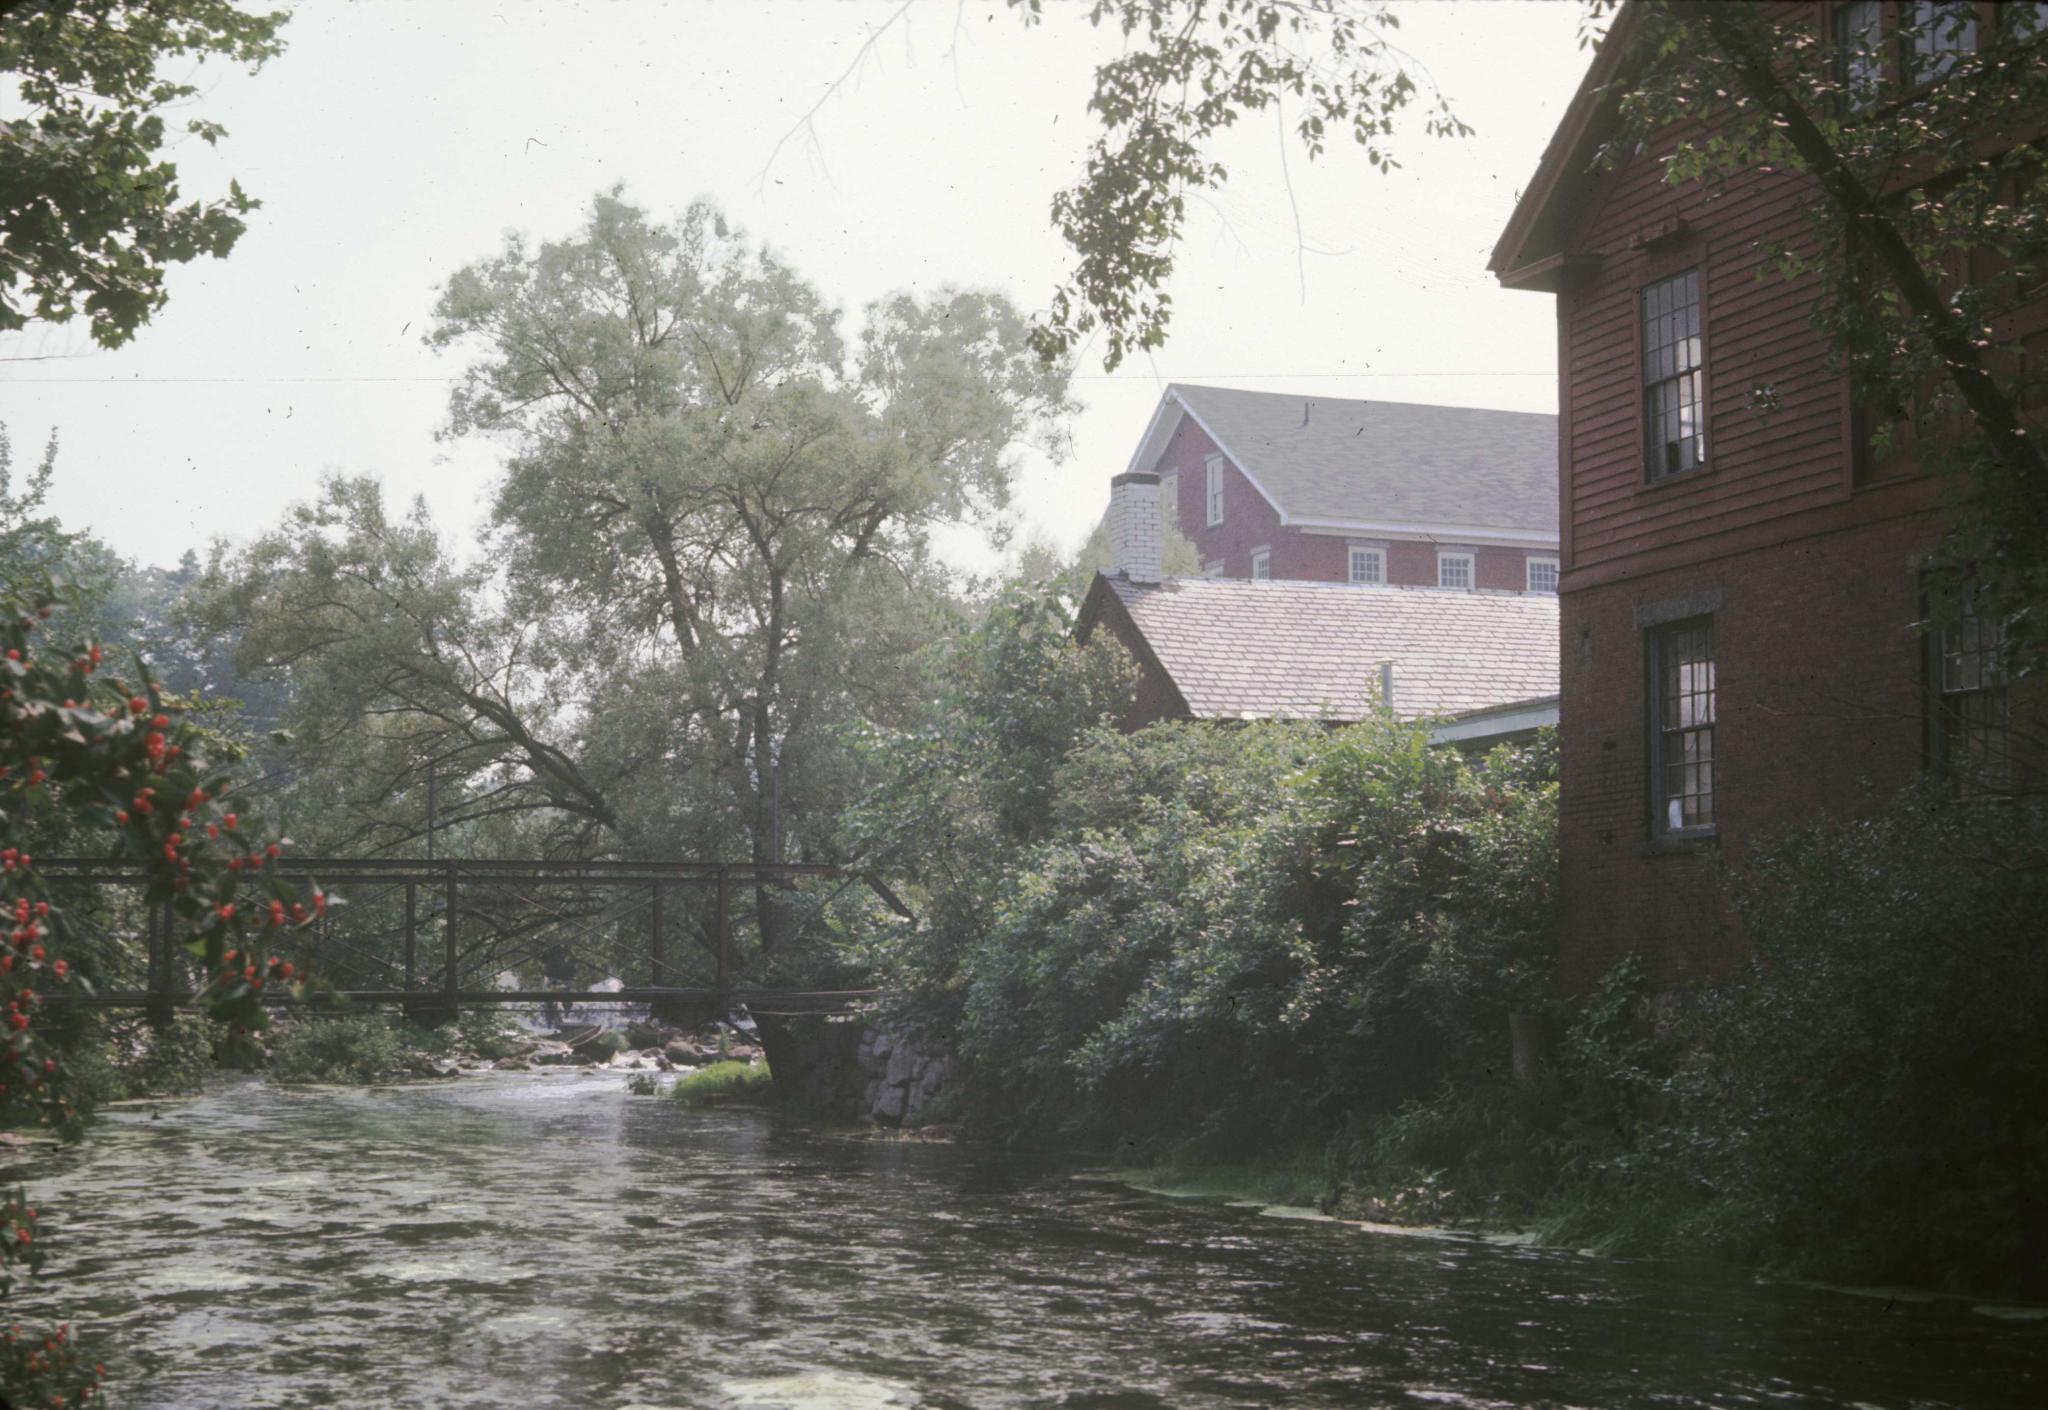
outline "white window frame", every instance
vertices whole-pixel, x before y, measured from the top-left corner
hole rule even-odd
[[[1560,560],[1553,556],[1530,556],[1525,561],[1525,589],[1528,593],[1543,595],[1556,595],[1558,591],[1558,580],[1561,574]],[[1547,589],[1539,589],[1535,584],[1535,570],[1538,565],[1548,565],[1552,572],[1551,586]]]
[[[1252,580],[1270,580],[1272,576],[1271,569],[1271,552],[1269,546],[1261,546],[1251,550],[1250,561],[1250,576]]]
[[[1385,585],[1387,580],[1385,549],[1373,546],[1350,546],[1347,555],[1347,581],[1354,585]],[[1369,576],[1360,576],[1360,559],[1370,559],[1373,573]]]
[[[1224,560],[1219,558],[1206,561],[1202,567],[1202,577],[1209,579],[1219,579],[1224,576],[1225,564]]]
[[[1438,587],[1471,592],[1476,588],[1476,554],[1471,551],[1455,551],[1439,550],[1437,555],[1438,577]],[[1460,585],[1445,583],[1445,569],[1448,564],[1461,561],[1464,565],[1465,584]]]
[[[1205,459],[1206,523],[1212,527],[1220,525],[1224,522],[1224,458],[1220,453],[1212,453]]]
[[[1178,471],[1162,472],[1160,479],[1160,501],[1163,523],[1175,529],[1179,529]]]

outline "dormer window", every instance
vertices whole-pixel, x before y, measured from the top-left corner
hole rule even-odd
[[[1559,560],[1555,558],[1542,558],[1532,557],[1526,560],[1526,589],[1530,594],[1543,595],[1556,595],[1558,591],[1559,573]]]
[[[1384,552],[1378,548],[1351,547],[1348,556],[1348,579],[1351,584],[1380,585],[1386,583]]]
[[[1206,488],[1206,523],[1211,527],[1221,525],[1224,520],[1224,460],[1221,454],[1211,454],[1205,460]]]
[[[1252,550],[1250,561],[1251,570],[1250,575],[1253,580],[1270,580],[1272,576],[1271,569],[1271,556],[1270,549],[1264,546]]]
[[[1440,551],[1438,555],[1439,583],[1440,588],[1470,591],[1475,585],[1474,556],[1471,552],[1446,552]]]

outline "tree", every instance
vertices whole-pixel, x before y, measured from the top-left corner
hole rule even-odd
[[[1108,339],[1104,363],[1111,371],[1132,351],[1162,346],[1171,314],[1170,282],[1190,191],[1221,188],[1229,171],[1210,151],[1211,139],[1249,114],[1292,101],[1300,106],[1294,133],[1311,159],[1321,156],[1331,133],[1347,132],[1377,170],[1399,165],[1388,142],[1406,109],[1420,104],[1425,132],[1437,136],[1470,134],[1439,94],[1423,92],[1390,35],[1400,21],[1388,7],[1345,0],[1092,0],[1090,23],[1115,25],[1127,40],[1125,53],[1098,68],[1089,107],[1103,125],[1080,181],[1054,197],[1051,218],[1077,257],[1072,274],[1055,290],[1048,315],[1034,331],[1034,343],[1048,359],[1065,355],[1098,326]],[[1043,0],[1008,0],[1032,24],[1042,17]]]
[[[158,76],[161,60],[218,57],[255,68],[279,52],[284,12],[252,15],[228,0],[29,0],[0,7],[0,70],[18,77],[22,116],[0,120],[0,329],[20,329],[32,318],[62,323],[83,312],[96,343],[119,347],[164,303],[166,266],[230,252],[256,203],[233,181],[225,198],[182,202],[176,165],[160,157],[168,132],[163,111],[201,96],[197,84]],[[194,116],[184,130],[212,145],[226,133],[217,122]]]
[[[854,720],[896,724],[918,709],[917,653],[954,617],[930,538],[940,525],[988,522],[1007,502],[1014,450],[1030,438],[1058,448],[1067,376],[1030,352],[1026,321],[998,296],[953,290],[877,302],[850,344],[824,296],[702,204],[662,226],[614,192],[598,197],[575,237],[534,247],[520,239],[448,280],[427,342],[471,359],[451,401],[448,435],[492,437],[509,449],[484,557],[469,567],[453,565],[421,514],[393,522],[369,485],[343,484],[218,572],[223,623],[244,627],[240,664],[289,672],[296,686],[295,731],[330,745],[342,731],[387,762],[384,797],[413,794],[429,766],[463,778],[462,806],[526,806],[554,845],[582,853],[743,861],[832,860],[833,820],[863,785],[841,727]],[[774,890],[753,898],[765,946],[773,950],[791,931]]]
[[[79,1135],[87,1111],[61,1043],[60,999],[78,999],[96,977],[97,957],[35,859],[49,842],[86,836],[84,848],[139,865],[149,903],[166,908],[200,979],[199,999],[240,1045],[265,1025],[264,987],[299,987],[305,976],[280,952],[290,934],[326,907],[324,895],[303,898],[276,875],[277,847],[242,813],[229,780],[208,756],[206,735],[142,673],[125,676],[91,638],[65,634],[66,595],[44,569],[7,561],[0,589],[0,899],[8,936],[0,948],[0,1125],[40,1124],[69,1139]],[[98,1372],[81,1366],[68,1330],[27,1333],[18,1325],[0,1338],[0,1398],[11,1404],[75,1404],[98,1387]],[[41,1260],[37,1212],[17,1196],[0,1203],[0,1296],[22,1266],[32,1270]]]

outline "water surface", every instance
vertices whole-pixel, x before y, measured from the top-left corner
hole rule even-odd
[[[1997,1320],[1961,1302],[1897,1303],[1556,1252],[1387,1235],[1148,1195],[988,1150],[854,1140],[755,1111],[699,1109],[625,1093],[619,1075],[496,1074],[427,1088],[296,1091],[241,1082],[193,1102],[109,1112],[82,1148],[39,1156],[23,1172],[63,1242],[45,1289],[31,1289],[15,1313],[73,1317],[108,1364],[113,1403],[148,1410],[206,1407],[882,1407],[1428,1407],[2048,1406],[2048,1323]]]

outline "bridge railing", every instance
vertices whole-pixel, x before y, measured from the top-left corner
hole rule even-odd
[[[768,991],[743,991],[733,984],[733,887],[837,875],[835,867],[814,864],[353,858],[300,856],[271,863],[286,878],[330,889],[360,915],[385,914],[386,923],[371,933],[349,933],[329,916],[296,941],[318,952],[324,971],[346,970],[356,981],[339,987],[342,997],[447,1011],[485,1003],[610,1001],[722,1005]],[[645,950],[631,958],[641,970],[616,991],[559,987],[478,988],[463,984],[464,965],[493,962],[495,973],[540,962],[544,978],[553,979],[537,949],[564,926],[603,930],[636,925],[645,914]],[[192,995],[192,979],[172,911],[161,905],[144,908],[142,988],[109,987],[87,1002],[113,1007],[142,1007],[161,1020]],[[708,988],[671,954],[672,901],[679,892],[696,893],[709,900],[710,916],[699,918],[699,944],[708,937],[712,971]],[[38,863],[54,884],[139,891],[146,879],[140,866],[118,861],[63,857]],[[611,898],[581,909],[563,911],[549,898],[607,892]],[[775,998],[799,1008],[824,1002],[831,995],[780,991]],[[507,944],[524,943],[524,951],[509,955]],[[492,898],[512,891],[512,906]]]

